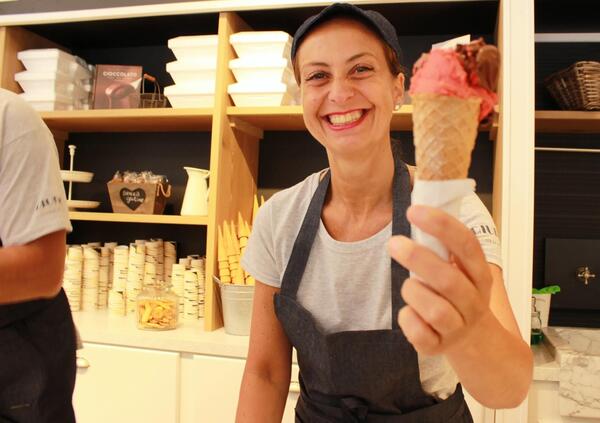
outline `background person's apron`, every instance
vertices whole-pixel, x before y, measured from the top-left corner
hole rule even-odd
[[[416,349],[406,339],[397,322],[398,311],[404,304],[400,294],[403,281],[409,276],[408,271],[391,259],[392,275],[391,291],[392,313],[392,330],[372,330],[350,331],[324,334],[313,317],[297,300],[296,296],[320,222],[322,209],[330,181],[330,172],[327,172],[314,194],[294,245],[291,256],[285,271],[280,292],[274,299],[276,313],[292,345],[296,348],[300,373],[301,394],[296,409],[296,421],[309,423],[340,422],[459,423],[472,423],[472,418],[463,397],[460,384],[448,399],[440,402],[422,390]],[[393,213],[392,234],[410,236],[410,226],[406,218],[406,211],[410,203],[410,177],[406,166],[394,152],[395,172],[393,184]]]
[[[62,289],[56,297],[48,300],[39,300],[4,306],[0,306],[0,423],[68,423],[75,422],[72,400],[76,372],[75,341],[75,330],[66,295]]]

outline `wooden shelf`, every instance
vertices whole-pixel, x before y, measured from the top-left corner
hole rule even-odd
[[[281,106],[277,107],[228,107],[227,112],[228,116],[241,119],[247,123],[264,130],[283,131],[300,131],[306,130],[302,115],[302,106]],[[412,105],[405,105],[398,111],[394,112],[391,126],[393,131],[407,131],[412,129]]]
[[[150,215],[136,214],[114,213],[84,212],[72,211],[68,213],[71,220],[90,221],[112,222],[133,223],[166,224],[189,225],[207,225],[208,221],[208,216],[191,216],[169,215]]]
[[[302,115],[302,106],[281,106],[277,107],[227,107],[227,113],[230,118],[239,119],[249,124],[262,130],[283,131],[302,131],[306,130]],[[400,110],[394,112],[391,125],[391,131],[412,131],[412,105],[403,105]],[[480,131],[491,131],[491,139],[495,139],[495,133],[497,130],[497,115],[493,123],[478,127]]]
[[[184,131],[211,131],[213,108],[189,109],[155,108],[157,109],[117,109],[59,111],[41,112],[41,117],[51,130],[69,132],[151,132]]]
[[[543,133],[600,133],[600,112],[578,111],[535,111],[536,125],[536,132]]]

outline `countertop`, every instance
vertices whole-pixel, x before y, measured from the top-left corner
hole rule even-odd
[[[73,317],[77,328],[84,343],[96,343],[188,353],[221,356],[246,359],[249,337],[229,335],[221,328],[212,332],[204,332],[204,320],[191,321],[181,320],[178,327],[174,330],[162,331],[152,331],[140,330],[136,328],[135,316],[110,316],[106,310],[74,312]]]

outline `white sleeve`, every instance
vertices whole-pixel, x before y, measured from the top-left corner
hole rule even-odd
[[[68,211],[63,184],[60,175],[57,150],[52,135],[36,113],[19,104],[11,104],[12,108],[2,115],[4,130],[1,135],[5,137],[0,144],[0,239],[5,247],[12,245],[22,245],[58,230],[72,230],[68,215]],[[11,138],[10,135],[17,133],[17,137]]]
[[[492,217],[487,209],[475,192],[473,192],[463,198],[461,205],[460,215],[460,219],[464,225],[468,227],[475,235],[479,241],[488,262],[502,267],[501,246],[498,234]]]
[[[275,256],[271,206],[272,202],[268,201],[260,208],[254,223],[244,254],[241,259],[241,265],[244,270],[257,280],[263,283],[277,288],[281,287],[280,273],[277,266]]]

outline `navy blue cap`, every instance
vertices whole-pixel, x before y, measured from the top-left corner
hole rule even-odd
[[[395,28],[383,15],[378,12],[370,10],[364,10],[351,4],[345,3],[335,3],[322,10],[317,14],[308,18],[297,30],[294,36],[291,51],[291,58],[294,59],[298,49],[304,38],[313,30],[321,24],[333,18],[347,16],[356,19],[365,24],[377,34],[384,41],[389,45],[396,54],[399,62],[402,58],[400,44]]]

